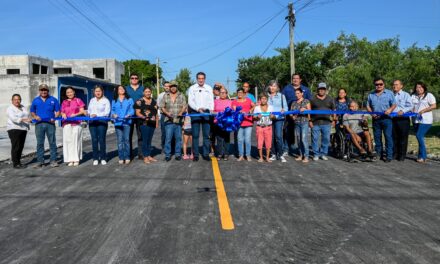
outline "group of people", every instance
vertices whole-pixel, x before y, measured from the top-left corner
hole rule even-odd
[[[94,96],[87,106],[81,99],[76,97],[74,87],[67,87],[61,103],[49,93],[49,87],[43,83],[39,87],[39,95],[32,102],[29,113],[23,105],[19,94],[12,95],[12,103],[7,110],[8,118],[7,128],[11,143],[11,158],[14,168],[25,168],[20,161],[29,124],[34,120],[37,145],[37,162],[34,167],[45,167],[44,144],[46,136],[50,147],[50,166],[58,167],[55,118],[61,117],[63,136],[63,160],[69,166],[78,166],[82,158],[82,135],[85,124],[89,126],[93,152],[93,165],[107,165],[106,136],[110,117],[116,129],[119,164],[129,164],[134,158],[133,133],[137,133],[138,157],[146,164],[157,162],[152,151],[152,139],[157,127],[161,128],[161,147],[167,163],[174,154],[175,160],[189,160],[198,161],[200,157],[209,162],[214,154],[218,160],[229,160],[232,133],[234,138],[237,161],[251,161],[251,139],[254,126],[257,140],[258,162],[286,161],[287,154],[296,155],[296,160],[305,163],[309,162],[309,133],[312,141],[313,160],[328,160],[331,128],[342,129],[347,133],[362,156],[379,157],[388,162],[394,159],[401,161],[406,157],[411,120],[407,113],[418,113],[412,121],[419,144],[418,162],[425,162],[427,157],[424,137],[434,121],[432,112],[436,107],[436,100],[422,81],[416,84],[411,95],[403,90],[403,83],[399,80],[393,81],[393,91],[385,89],[385,82],[381,77],[374,80],[375,90],[368,95],[367,110],[371,112],[375,149],[368,128],[367,114],[347,113],[341,115],[329,114],[325,111],[358,111],[359,103],[349,98],[345,89],[339,89],[337,98],[329,97],[326,83],[319,83],[315,96],[303,83],[299,74],[292,74],[292,83],[281,89],[276,81],[270,81],[266,90],[258,96],[258,101],[249,91],[249,82],[237,89],[237,97],[232,100],[224,86],[218,83],[213,88],[206,83],[206,74],[200,71],[196,76],[197,82],[188,89],[186,94],[180,93],[178,82],[165,82],[163,92],[154,100],[152,89],[141,85],[137,74],[131,74],[129,86],[117,86],[111,101],[105,97],[103,88],[99,85],[94,88]],[[237,132],[231,133],[221,129],[216,125],[215,114],[225,111],[227,107],[240,111],[245,115]],[[92,119],[87,122],[68,118],[87,116]],[[308,110],[326,110],[317,114],[301,113]],[[201,154],[199,150],[199,139],[201,135],[203,144]],[[283,114],[291,110],[298,114]],[[382,133],[386,140],[383,148]]]

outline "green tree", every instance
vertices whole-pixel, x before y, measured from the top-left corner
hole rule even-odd
[[[401,79],[406,85],[406,90],[410,92],[417,81],[422,81],[426,83],[430,92],[438,96],[440,91],[440,44],[435,48],[426,47],[422,48],[414,45],[404,51],[400,47],[400,41],[398,37],[380,40],[372,42],[365,38],[358,38],[354,34],[348,35],[342,32],[335,41],[331,41],[326,45],[321,43],[313,44],[305,41],[296,43],[295,52],[296,71],[301,74],[304,84],[310,87],[314,93],[317,82],[326,81],[331,95],[336,97],[338,88],[345,88],[351,98],[364,102],[368,93],[374,89],[373,78],[380,76],[385,79],[387,88],[391,88],[392,80]],[[288,48],[277,48],[278,55],[271,57],[263,58],[258,56],[240,59],[238,63],[238,83],[246,81],[263,88],[269,80],[276,79],[283,86],[290,82],[290,53]]]
[[[125,72],[122,78],[122,85],[128,85],[130,82],[129,78],[130,73],[134,73],[138,74],[141,83],[145,86],[155,87],[157,78],[156,77],[156,64],[152,64],[147,60],[129,60],[122,62],[125,68]],[[162,68],[159,68],[159,77],[162,73]]]
[[[191,72],[189,69],[185,68],[184,68],[180,70],[180,72],[176,75],[175,80],[176,81],[177,81],[179,86],[179,90],[184,94],[186,94],[186,92],[190,86],[194,84],[194,82],[195,81],[191,80]]]

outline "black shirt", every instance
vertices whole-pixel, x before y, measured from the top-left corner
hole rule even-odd
[[[156,127],[156,122],[158,110],[157,112],[157,105],[156,101],[152,98],[150,104],[147,104],[147,103],[144,98],[142,98],[136,102],[134,106],[134,109],[139,109],[141,114],[147,118],[145,120],[141,120],[142,125],[146,125],[152,127]]]
[[[327,95],[323,100],[319,99],[316,95],[310,100],[312,110],[334,110],[335,106],[333,98]],[[311,117],[312,120],[314,125],[327,125],[331,123],[331,115],[320,115],[312,114]]]

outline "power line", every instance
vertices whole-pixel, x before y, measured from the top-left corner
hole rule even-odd
[[[210,62],[220,57],[226,53],[230,51],[244,42],[254,35],[262,29],[280,15],[285,10],[283,7],[283,9],[272,17],[266,22],[255,30],[239,41],[230,47],[214,56],[202,62],[197,64],[190,67],[189,66],[190,69],[193,68],[201,66]]]
[[[94,21],[85,14],[76,6],[68,0],[65,0],[66,3],[70,6],[88,21],[93,25],[100,31],[114,42],[117,44],[122,48],[128,52],[132,55],[139,59],[140,57],[135,53],[124,45],[118,40],[111,35],[100,26]]]
[[[264,55],[267,51],[272,45],[282,32],[286,25],[287,25],[288,22],[287,19],[281,28],[272,40],[265,49],[260,56],[263,57]]]
[[[121,49],[119,46],[117,46],[113,43],[107,41],[103,39],[92,30],[92,28],[88,27],[82,23],[80,23],[81,19],[78,15],[72,14],[66,10],[64,6],[56,1],[52,0],[48,0],[50,4],[51,4],[63,14],[70,19],[81,28],[82,28],[86,31],[97,40],[111,49],[121,54],[124,54],[124,57],[126,51]],[[113,44],[114,46],[110,45]]]
[[[142,51],[143,49],[136,41],[127,34],[107,15],[99,8],[97,4],[96,5],[93,1],[87,0],[82,0],[88,7],[90,11],[91,10],[98,16],[103,18],[104,22],[112,29],[116,32],[129,43],[133,45],[137,50]]]
[[[266,21],[272,17],[273,16],[271,16],[248,28],[236,34],[221,41],[217,42],[213,45],[207,46],[201,49],[198,49],[194,51],[188,53],[165,59],[167,61],[175,60],[190,56],[201,52],[202,51],[208,50],[215,47],[219,46],[224,43],[236,38],[249,31],[257,27],[262,23]],[[284,10],[286,8],[282,7],[284,8],[280,10]]]

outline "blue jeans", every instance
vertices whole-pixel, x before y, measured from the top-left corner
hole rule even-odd
[[[106,160],[106,135],[108,127],[108,124],[105,122],[91,122],[89,125],[89,129],[91,137],[93,153],[92,156],[93,156],[93,160]]]
[[[383,158],[383,151],[382,134],[383,132],[385,138],[386,158],[389,159],[393,159],[393,150],[392,123],[392,119],[390,118],[380,118],[378,119],[373,119],[373,129],[375,145],[375,150],[377,154],[382,156]]]
[[[327,124],[329,125],[314,125],[312,129],[312,146],[315,158],[316,157],[324,156],[328,155],[328,150],[330,142],[331,124]],[[321,145],[319,145],[319,137],[321,137]]]
[[[309,136],[309,126],[308,122],[304,122],[300,123],[295,123],[295,133],[297,145],[298,145],[299,155],[304,157],[307,158],[309,157],[309,144],[308,140]]]
[[[130,125],[124,125],[122,126],[116,126],[115,128],[117,137],[118,147],[118,152],[119,160],[129,160],[130,158],[130,145],[129,141],[130,129]]]
[[[164,150],[166,139],[165,122],[165,115],[163,114],[161,114],[160,119],[161,136],[161,149]]]
[[[43,122],[35,125],[35,131],[37,143],[37,161],[40,163],[44,163],[44,156],[45,148],[44,150],[45,135],[47,138],[49,143],[50,149],[50,160],[52,161],[56,161],[57,157],[57,153],[56,138],[55,134],[56,132],[56,128],[54,124],[50,123]]]
[[[166,157],[170,157],[171,156],[172,146],[172,140],[174,137],[175,141],[175,153],[174,153],[176,157],[180,157],[181,156],[182,146],[182,127],[180,124],[170,123],[165,123],[165,128],[166,138],[164,148]]]
[[[418,141],[419,147],[418,154],[418,158],[421,159],[426,160],[427,156],[427,154],[424,137],[429,130],[431,128],[432,124],[414,124],[415,131],[416,133],[416,137]]]
[[[193,138],[192,145],[194,156],[194,157],[198,157],[199,155],[199,142],[200,128],[202,129],[203,141],[203,150],[202,155],[205,156],[209,156],[211,142],[210,141],[210,124],[209,120],[201,119],[197,119],[199,120],[192,120],[191,124],[192,126],[192,134]]]
[[[245,156],[250,159],[251,148],[251,144],[252,126],[248,126],[250,127],[240,127],[238,131],[237,137],[238,143],[238,149],[239,155],[240,157]],[[243,152],[245,151],[246,153]]]
[[[141,125],[140,128],[142,135],[143,140],[142,143],[142,152],[144,157],[150,157],[151,155],[152,139],[154,134],[155,128],[156,127],[153,127],[145,125]]]
[[[295,129],[296,124],[292,119],[288,118],[285,122],[287,122],[283,131],[283,152],[294,153],[296,152],[299,147],[297,143],[295,134],[296,128]]]
[[[278,159],[280,158],[283,153],[283,148],[284,144],[283,139],[283,132],[284,120],[274,120],[272,123],[273,132],[272,143],[272,153],[276,155]]]

